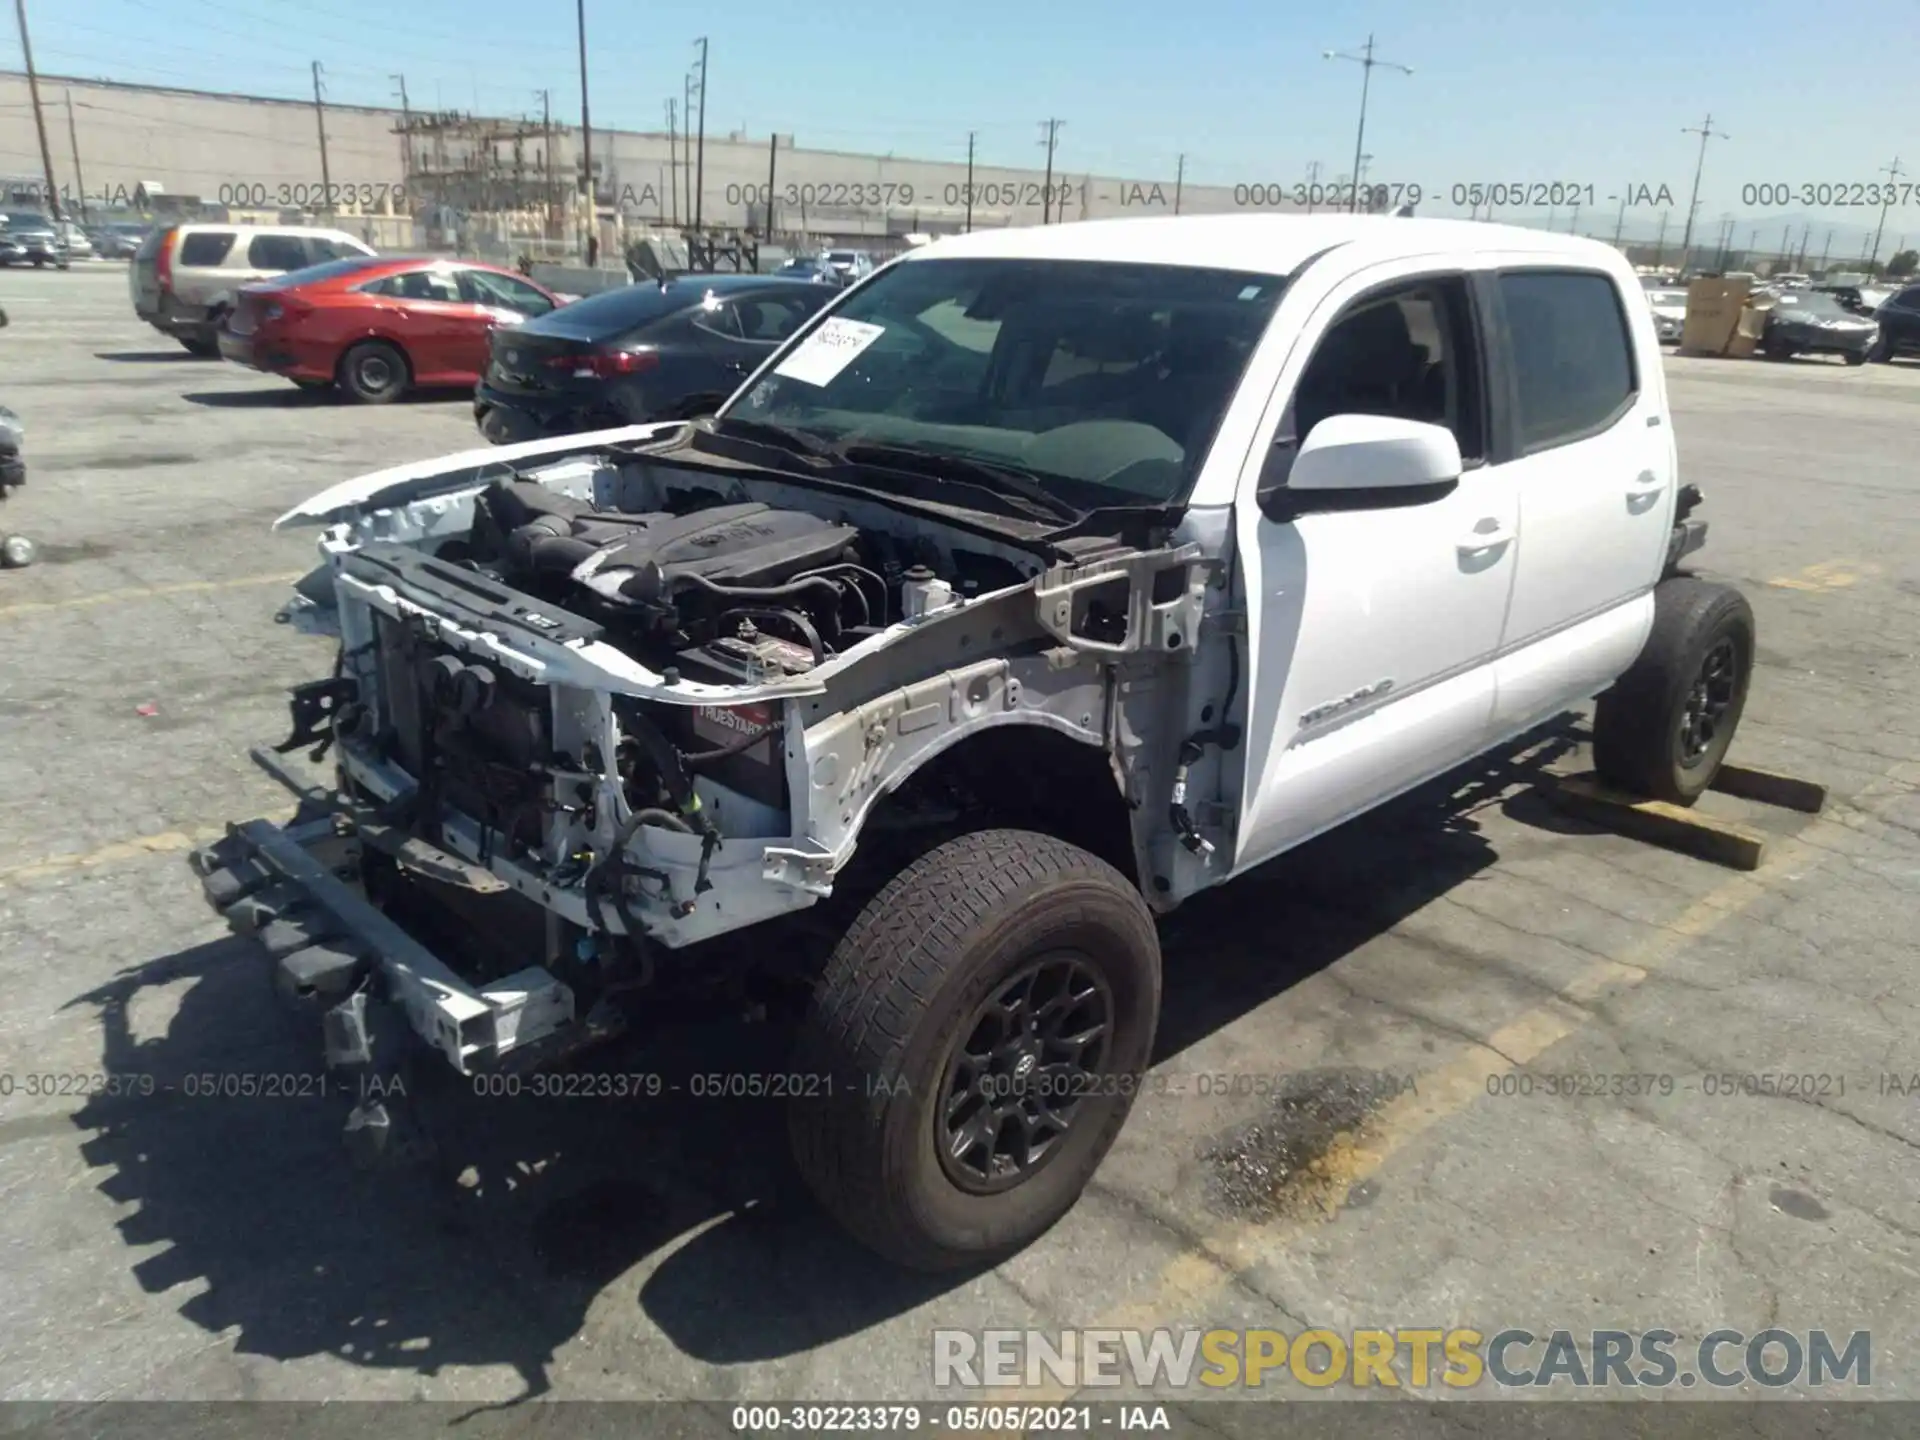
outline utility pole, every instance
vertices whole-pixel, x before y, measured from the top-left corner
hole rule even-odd
[[[1700,135],[1700,147],[1688,210],[1681,245],[1681,265],[1685,266],[1689,253],[1694,220],[1697,209],[1699,188],[1703,169],[1707,143],[1710,138],[1731,138],[1725,134],[1712,130],[1712,117],[1709,112],[1700,127],[1683,127],[1682,133],[1696,133]]]
[[[774,228],[774,210],[775,172],[778,136],[776,132],[770,136],[769,162],[765,216],[765,240],[770,244],[773,238]]]
[[[1309,163],[1307,174],[1308,178],[1307,191],[1307,210],[1309,214],[1314,213],[1319,185],[1319,177],[1323,167],[1321,162],[1317,160]]]
[[[551,115],[551,91],[544,88],[537,92],[542,100],[543,114],[543,134],[542,187],[545,212],[545,237],[551,239],[555,226],[555,200],[552,181],[553,165],[553,141]]]
[[[1045,130],[1045,137],[1041,142],[1046,150],[1046,160],[1045,179],[1043,183],[1043,225],[1051,223],[1051,179],[1057,140],[1058,129],[1063,122],[1055,117],[1041,122]]]
[[[587,48],[585,33],[584,0],[576,0],[576,12],[581,94],[582,181],[586,198],[586,227],[585,260],[589,267],[597,265],[599,244],[596,190],[592,158]]]
[[[975,132],[969,132],[968,140],[967,173],[965,192],[966,217],[965,222],[965,232],[970,234],[972,226],[974,184]]]
[[[42,108],[24,8],[25,0],[16,0],[16,12],[25,68],[28,80],[42,163],[50,215],[56,221],[62,219]]]
[[[701,229],[703,210],[704,186],[704,124],[706,93],[708,53],[708,39],[702,36],[697,42],[700,51],[698,88],[699,96],[698,136],[696,154],[695,190],[693,208],[695,230]]]
[[[1889,176],[1890,183],[1883,192],[1883,202],[1870,256],[1868,271],[1870,276],[1876,273],[1880,243],[1883,235],[1885,219],[1892,192],[1904,172],[1896,155],[1890,166],[1882,168],[1880,172]]]
[[[1363,84],[1356,138],[1353,172],[1354,188],[1349,207],[1350,213],[1357,213],[1358,207],[1366,115],[1370,86],[1371,70],[1378,65],[1397,70],[1409,76],[1413,74],[1411,67],[1377,58],[1375,54],[1375,37],[1370,33],[1361,53],[1323,51],[1323,59],[1341,59],[1361,64],[1363,71]]]
[[[404,75],[394,74],[389,77],[396,83],[402,111],[403,161],[406,179],[411,181],[414,164],[410,108]]]
[[[1576,199],[1573,203],[1568,234],[1578,235],[1578,220],[1580,209],[1580,202]]]
[[[693,118],[691,69],[683,75],[683,93],[680,113],[682,124],[681,140],[682,158],[682,182],[685,188],[684,204],[681,212],[690,226],[692,221],[693,207],[692,186],[693,182],[692,141]]]
[[[671,96],[665,102],[668,128],[669,150],[669,186],[671,197],[671,223],[677,227],[679,222],[680,177],[676,146],[676,102]]]
[[[1176,216],[1180,214],[1184,172],[1185,155],[1181,154],[1178,158],[1176,172],[1176,183],[1174,201],[1174,212]]]
[[[330,213],[332,196],[322,93],[322,66],[316,59],[312,64],[314,99],[322,176],[322,204],[326,209],[326,213]]]
[[[1626,201],[1624,195],[1621,200],[1616,222],[1616,227],[1613,238],[1614,247],[1618,248],[1621,242],[1624,226],[1624,214],[1626,206]]]
[[[64,97],[69,129],[70,145],[74,163],[81,218],[83,224],[91,223],[87,211],[84,179],[70,92],[65,92]]]
[[[1830,227],[1824,242],[1819,267],[1822,276],[1826,275],[1834,231]]]

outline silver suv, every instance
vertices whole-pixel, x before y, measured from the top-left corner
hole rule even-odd
[[[217,332],[239,289],[248,283],[344,257],[375,254],[373,248],[343,231],[310,227],[219,224],[183,224],[156,229],[140,245],[129,268],[129,291],[136,314],[198,356],[218,356]]]

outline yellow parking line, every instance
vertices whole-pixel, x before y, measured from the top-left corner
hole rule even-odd
[[[0,606],[0,618],[84,608],[127,601],[183,594],[205,593],[276,584],[290,584],[304,576],[304,570],[246,576],[216,581],[194,581],[100,592],[49,601],[23,602]]]
[[[175,830],[113,842],[90,852],[53,856],[35,861],[0,869],[0,884],[30,880],[75,870],[89,869],[156,854],[181,853],[215,841],[226,833],[226,826],[202,826],[189,831]],[[267,812],[266,817],[279,823],[292,817],[293,806]]]
[[[1417,1081],[1355,1130],[1338,1138],[1312,1167],[1313,1213],[1303,1220],[1261,1223],[1238,1221],[1207,1234],[1168,1263],[1144,1293],[1089,1324],[1086,1329],[1154,1329],[1201,1310],[1248,1268],[1278,1255],[1346,1205],[1353,1189],[1415,1140],[1486,1095],[1489,1081],[1532,1062],[1591,1019],[1585,1008],[1603,995],[1635,987],[1690,943],[1746,909],[1767,892],[1768,881],[1811,861],[1850,829],[1838,818],[1814,821],[1799,836],[1777,843],[1757,871],[1732,877],[1696,901],[1671,923],[1618,957],[1592,962],[1550,1002],[1526,1013]],[[1920,764],[1902,764],[1862,791],[1859,800],[1920,784]],[[1017,1391],[1018,1399],[1057,1404],[1075,1392],[1051,1383]]]
[[[1770,587],[1806,591],[1819,591],[1851,587],[1860,580],[1873,578],[1881,573],[1880,567],[1869,562],[1846,560],[1833,560],[1807,566],[1793,575],[1773,578],[1766,582]]]

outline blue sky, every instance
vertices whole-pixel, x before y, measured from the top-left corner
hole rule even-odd
[[[1369,179],[1441,189],[1475,180],[1564,181],[1617,197],[1625,185],[1669,186],[1679,227],[1698,142],[1680,131],[1709,111],[1731,138],[1709,148],[1699,223],[1715,226],[1724,213],[1775,232],[1789,219],[1872,228],[1877,210],[1741,204],[1744,184],[1873,182],[1907,139],[1906,170],[1920,173],[1920,92],[1911,62],[1920,26],[1913,0],[1857,0],[1812,9],[1775,0],[1701,0],[1685,6],[1648,0],[1436,3],[1389,0],[1351,9],[1257,6],[1246,0],[1051,0],[1047,5],[990,0],[935,6],[783,0],[586,0],[594,123],[659,129],[701,34],[710,37],[708,132],[795,133],[802,145],[961,159],[971,129],[985,163],[1039,163],[1039,120],[1061,117],[1060,166],[1170,181],[1179,154],[1195,183],[1299,182],[1315,160],[1328,176],[1351,168],[1360,67],[1321,59],[1323,49],[1356,49],[1373,30],[1383,56],[1414,66],[1412,77],[1376,70],[1368,118]],[[307,95],[309,62],[323,62],[331,101],[390,104],[401,72],[415,105],[538,115],[537,89],[552,88],[557,118],[578,121],[579,87],[571,0],[28,0],[37,61],[44,71],[255,93]],[[1920,200],[1888,214],[1887,232],[1920,235]],[[18,35],[0,20],[0,64],[19,67]],[[1658,211],[1628,212],[1649,231]]]

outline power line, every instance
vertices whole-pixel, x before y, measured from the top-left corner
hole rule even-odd
[[[1410,76],[1414,73],[1411,67],[1377,58],[1375,54],[1375,37],[1370,33],[1360,53],[1323,51],[1323,59],[1339,59],[1359,63],[1363,69],[1363,83],[1355,145],[1355,157],[1352,175],[1353,188],[1348,211],[1357,213],[1360,199],[1365,125],[1372,69],[1381,66],[1397,70]]]
[[[1688,262],[1692,231],[1698,204],[1698,195],[1707,143],[1710,138],[1731,138],[1712,129],[1712,117],[1709,112],[1699,127],[1683,127],[1682,133],[1699,134],[1700,146],[1689,204],[1680,249],[1680,262],[1683,268]]]

